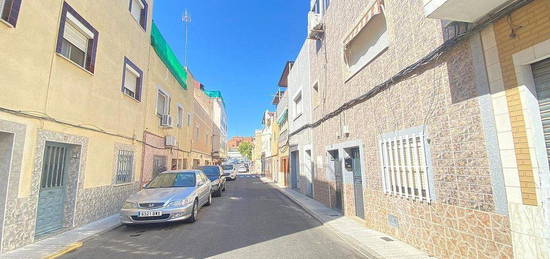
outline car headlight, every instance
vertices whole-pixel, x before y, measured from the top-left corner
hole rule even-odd
[[[122,209],[132,209],[137,208],[137,204],[132,202],[129,202],[125,201],[122,207]]]
[[[180,200],[172,201],[169,203],[168,203],[167,207],[183,207],[194,202],[194,197],[189,197],[183,200]]]

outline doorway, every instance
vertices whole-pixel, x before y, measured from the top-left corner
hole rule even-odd
[[[343,212],[343,181],[342,166],[342,162],[339,156],[339,154],[338,150],[331,150],[333,151],[329,151],[329,158],[331,163],[331,167],[333,170],[335,178],[335,203],[334,208],[341,212]]]
[[[306,150],[305,153],[305,167],[307,175],[309,179],[308,180],[306,188],[306,195],[312,197],[313,197],[313,191],[314,171],[312,155],[312,154],[311,150]]]
[[[68,160],[67,158],[69,146],[61,143],[46,142],[44,153],[42,170],[40,182],[39,198],[38,203],[35,236],[39,237],[63,228],[64,218],[64,211],[66,196],[67,168]]]
[[[291,185],[292,189],[298,189],[298,185],[299,165],[299,151],[295,151],[291,152]]]
[[[11,162],[13,150],[14,136],[12,133],[0,132],[0,175],[1,179],[3,179],[0,183],[0,226],[3,226],[5,211],[7,195],[7,191],[8,183],[11,167]],[[0,231],[0,245],[2,242],[2,231]]]
[[[351,161],[351,170],[353,174],[354,198],[355,196],[355,208],[356,216],[364,219],[364,211],[363,190],[362,175],[361,166],[360,151],[358,147],[354,147],[349,149],[348,153],[350,157]]]

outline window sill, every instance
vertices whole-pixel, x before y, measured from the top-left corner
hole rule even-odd
[[[348,72],[346,76],[345,75],[344,83],[346,83],[356,76],[358,74],[366,67],[369,65],[385,52],[386,52],[389,47],[390,46],[387,46],[378,53],[370,60],[363,65],[354,72]],[[346,62],[344,62],[345,66],[344,70],[349,71],[349,68],[346,63],[345,65]]]
[[[122,183],[115,183],[111,186],[116,187],[122,187],[130,185],[132,185],[136,182],[133,181],[132,182]]]
[[[12,29],[16,28],[14,26],[3,19],[0,18],[0,22],[7,26],[7,27]]]
[[[62,58],[63,60],[67,61],[72,64],[79,68],[80,69],[93,76],[94,76],[94,73],[91,72],[84,68],[80,65],[69,59],[61,54],[57,52],[56,53],[57,56]]]
[[[129,98],[138,103],[141,103],[141,101],[136,99],[137,98],[135,98],[131,96],[126,93],[122,92],[123,95]]]

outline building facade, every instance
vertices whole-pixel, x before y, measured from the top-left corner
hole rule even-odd
[[[232,137],[228,142],[228,147],[231,149],[238,149],[238,148],[242,142],[244,142],[253,143],[254,139],[254,137],[247,137],[235,136],[237,137]]]
[[[548,58],[547,48],[549,7],[547,1],[511,1],[469,2],[472,8],[461,8],[462,1],[391,1],[324,1],[312,0],[309,16],[308,34],[309,72],[298,72],[299,57],[289,75],[289,93],[293,91],[292,78],[294,73],[310,77],[305,87],[311,92],[312,123],[302,128],[293,126],[292,97],[289,105],[291,164],[294,137],[310,128],[313,132],[310,160],[313,164],[311,196],[349,216],[363,220],[367,227],[396,237],[437,257],[496,258],[548,258],[548,252],[548,188],[548,157],[544,128],[546,122]]]
[[[287,92],[288,96],[289,145],[290,159],[290,179],[291,187],[309,196],[313,196],[313,178],[314,170],[312,166],[313,134],[311,129],[297,130],[312,122],[312,115],[311,102],[312,98],[310,54],[311,41],[306,39],[288,75],[288,88]]]
[[[4,54],[0,62],[0,107],[0,173],[4,180],[0,187],[1,198],[0,217],[2,228],[0,239],[1,252],[9,251],[48,236],[116,213],[127,196],[139,188],[143,150],[142,139],[146,109],[143,85],[148,79],[152,0],[133,1],[136,5],[129,7],[129,1],[59,1],[9,1],[13,5],[0,8],[11,8],[9,17],[2,16],[0,42],[0,50]]]
[[[177,64],[177,58],[152,21],[153,0],[103,1],[90,2],[73,0],[40,2],[15,0],[0,2],[0,50],[5,54],[0,61],[0,155],[0,175],[5,179],[0,186],[0,254],[87,223],[117,214],[124,200],[155,175],[164,170],[190,168],[194,158],[203,155],[201,164],[211,161],[212,114],[209,107],[195,97],[195,90],[187,80],[187,71]],[[201,123],[203,143],[191,143],[195,120]]]

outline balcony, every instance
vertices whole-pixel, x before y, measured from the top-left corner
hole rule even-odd
[[[311,39],[320,39],[322,36],[324,32],[324,27],[322,21],[322,15],[311,11],[308,14],[308,38]]]
[[[459,21],[473,23],[478,21],[485,16],[490,13],[497,10],[505,5],[505,4],[511,0],[424,0],[424,11],[426,16],[430,18],[454,21]]]

